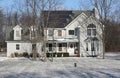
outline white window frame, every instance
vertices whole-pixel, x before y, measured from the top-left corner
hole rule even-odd
[[[87,36],[90,37],[96,37],[97,32],[96,27],[94,24],[89,24],[88,26],[91,25],[91,26],[92,27],[87,27]],[[92,26],[93,25],[93,28]],[[94,31],[95,31],[95,32],[94,33]]]
[[[59,46],[57,47],[59,47],[59,51],[62,51],[62,45],[63,47],[62,43],[60,43],[59,42]],[[60,45],[60,44],[61,44],[61,48]]]
[[[20,44],[16,44],[16,50],[20,50]]]
[[[20,31],[16,30],[16,37],[20,37]]]
[[[68,30],[68,34],[71,35],[75,35],[75,31],[73,30]],[[70,34],[70,31],[73,31],[73,34]]]
[[[62,30],[58,30],[58,36],[62,36]]]

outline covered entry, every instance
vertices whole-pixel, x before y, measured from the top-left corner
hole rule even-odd
[[[78,46],[80,45],[78,44],[78,40],[76,39],[75,40],[72,39],[71,41],[70,39],[65,39],[65,40],[56,40],[54,41],[54,44],[52,40],[47,42],[47,50],[48,52],[68,52],[69,53],[69,55],[74,55],[77,54],[79,51],[78,51]],[[75,40],[76,40],[76,41]]]
[[[86,44],[86,50],[88,54],[88,56],[92,56],[93,57],[98,56],[99,52],[99,40],[95,37],[89,37],[85,40]]]

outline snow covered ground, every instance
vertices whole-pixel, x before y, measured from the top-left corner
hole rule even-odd
[[[42,60],[34,61],[28,60],[30,59],[20,58],[9,59],[7,58],[0,61],[0,78],[120,78],[120,60],[118,59],[112,59],[108,57],[113,55],[108,54],[106,58],[106,59],[97,58],[85,57],[76,57],[58,58],[54,58],[54,60],[52,63],[48,58],[47,62],[43,62]],[[76,63],[77,64],[75,68],[74,63]]]
[[[8,59],[10,58],[4,57],[0,57],[0,61],[3,61]]]
[[[113,52],[109,53],[106,53],[105,55],[107,59],[111,59],[120,60],[120,52],[116,53],[111,53]]]

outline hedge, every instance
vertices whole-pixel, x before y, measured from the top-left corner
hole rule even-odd
[[[63,57],[61,56],[65,57],[69,57],[69,53],[51,53],[46,53],[47,58],[48,57],[52,57],[52,54],[53,54],[53,56],[54,58],[57,54],[57,57]]]
[[[69,57],[69,53],[63,53],[63,57]]]

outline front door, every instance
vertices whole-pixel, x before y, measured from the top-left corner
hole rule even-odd
[[[68,47],[68,51],[70,55],[74,55],[74,43],[69,43]]]

